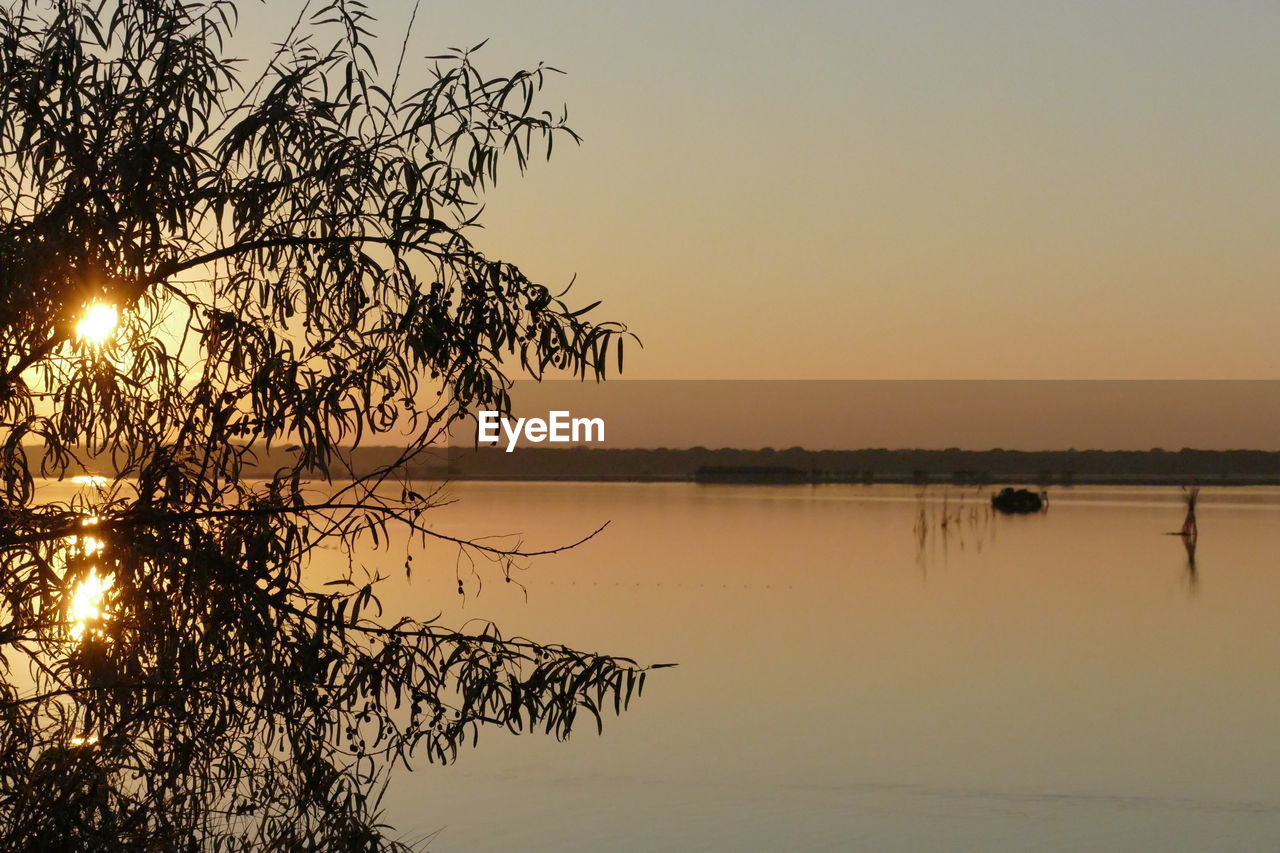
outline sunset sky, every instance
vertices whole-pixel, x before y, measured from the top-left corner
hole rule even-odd
[[[565,105],[585,144],[506,182],[490,199],[482,244],[551,284],[578,274],[580,300],[604,299],[607,316],[628,321],[647,346],[630,360],[627,377],[648,378],[1273,378],[1279,375],[1280,243],[1280,4],[1157,0],[1049,2],[599,2],[547,0],[543,2],[424,2],[411,43],[411,57],[490,39],[480,66],[496,74],[545,60],[569,72],[547,91],[547,106]],[[411,4],[370,0],[388,55],[398,49]],[[253,33],[283,35],[298,4],[245,9]]]

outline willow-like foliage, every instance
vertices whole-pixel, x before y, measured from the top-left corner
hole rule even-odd
[[[562,116],[535,106],[550,67],[487,78],[473,64],[475,48],[417,60],[407,36],[396,67],[379,71],[369,44],[371,19],[357,0],[306,7],[259,75],[227,54],[238,16],[232,1],[5,2],[0,11],[0,827],[4,850],[399,850],[379,818],[378,792],[396,763],[450,761],[488,725],[567,736],[579,720],[621,710],[643,684],[645,669],[628,660],[502,636],[494,626],[452,631],[431,620],[383,619],[377,597],[380,566],[364,571],[353,557],[349,574],[319,588],[308,585],[308,559],[321,546],[352,555],[374,543],[438,541],[501,574],[533,553],[447,537],[425,521],[441,495],[410,480],[407,471],[456,420],[479,408],[506,410],[509,373],[539,377],[550,370],[598,380],[622,356],[625,327],[596,320],[510,263],[485,256],[471,240],[480,201],[502,166],[519,168],[575,137]],[[49,501],[39,482],[88,469],[109,472],[111,481],[72,501]],[[77,324],[93,305],[115,307],[120,325],[104,344],[78,333]],[[361,469],[353,451],[390,442],[407,449],[394,462]],[[289,462],[265,474],[252,463],[266,449]]]

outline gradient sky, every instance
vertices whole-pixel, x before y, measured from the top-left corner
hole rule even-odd
[[[1191,448],[1280,450],[1280,381],[910,381],[724,381],[518,382],[511,393],[515,416],[544,418],[557,408],[606,421],[604,447],[703,447],[840,449],[859,448],[941,448],[1033,450]],[[454,432],[454,443],[471,446],[476,439],[473,425]]]
[[[410,46],[420,56],[490,38],[479,63],[494,74],[545,60],[569,72],[548,91],[548,106],[565,104],[585,142],[501,186],[491,197],[482,244],[551,284],[578,274],[581,300],[604,299],[607,316],[630,322],[647,348],[629,355],[628,378],[1272,378],[1280,376],[1280,287],[1280,3],[1165,0],[1042,2],[666,2],[424,2]],[[398,48],[411,3],[369,1],[390,54]],[[243,16],[254,33],[283,34],[299,5],[274,2]]]

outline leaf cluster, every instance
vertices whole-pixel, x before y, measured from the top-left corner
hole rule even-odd
[[[619,713],[643,685],[645,670],[629,660],[501,635],[495,626],[450,630],[431,620],[383,620],[376,590],[384,573],[356,558],[390,542],[442,542],[469,562],[488,561],[503,575],[537,553],[445,536],[425,521],[442,496],[409,478],[411,465],[476,408],[507,410],[511,376],[559,372],[599,381],[631,333],[502,260],[488,257],[474,241],[484,194],[511,163],[519,170],[574,135],[563,115],[537,107],[552,67],[482,75],[474,47],[412,62],[408,36],[394,69],[379,70],[368,11],[356,0],[307,5],[259,75],[229,54],[239,17],[231,0],[21,0],[0,5],[0,672],[0,833],[28,849],[143,850],[395,850],[379,818],[378,793],[395,763],[450,761],[488,725],[567,737],[583,712],[598,724],[606,708]],[[112,481],[92,496],[57,502],[41,496],[40,481],[90,469],[110,472]],[[122,325],[105,346],[76,339],[76,320],[95,302],[117,307]],[[76,628],[67,603],[92,578],[110,578],[101,621]],[[350,555],[342,582],[314,589],[307,568],[320,547]],[[359,471],[353,451],[388,435],[406,447],[394,463]],[[286,445],[293,462],[271,473],[254,467],[258,452]]]

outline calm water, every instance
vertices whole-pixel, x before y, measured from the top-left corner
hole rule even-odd
[[[1048,515],[994,519],[976,502],[941,532],[942,489],[926,502],[923,545],[917,493],[904,487],[731,487],[680,485],[467,483],[451,487],[461,502],[438,513],[439,529],[465,534],[522,532],[530,545],[554,545],[606,520],[610,530],[575,552],[541,560],[523,575],[529,601],[489,571],[483,593],[460,607],[450,550],[434,550],[444,576],[421,575],[394,596],[411,613],[495,619],[505,631],[681,666],[654,673],[642,701],[598,736],[586,727],[568,743],[493,731],[455,765],[407,775],[387,796],[388,818],[413,839],[438,831],[432,851],[1004,851],[1136,851],[1273,850],[1280,847],[1280,489],[1206,490],[1201,497],[1198,570],[1192,578],[1180,540],[1162,534],[1182,523],[1176,489],[1059,489]],[[946,506],[954,517],[959,491],[950,491]]]
[[[491,730],[452,767],[426,766],[397,780],[385,798],[386,816],[410,840],[431,836],[434,853],[502,851],[1262,851],[1280,848],[1280,489],[1205,490],[1201,496],[1197,571],[1191,575],[1180,539],[1164,535],[1183,521],[1177,489],[1088,488],[1055,491],[1048,514],[1019,518],[996,517],[970,493],[886,486],[756,487],[675,485],[461,483],[449,487],[458,502],[436,513],[436,527],[453,535],[522,534],[528,548],[561,545],[610,520],[608,531],[574,551],[536,561],[521,577],[529,597],[482,564],[483,591],[462,601],[456,593],[455,549],[436,544],[417,557],[413,583],[403,580],[403,550],[364,553],[364,563],[394,577],[383,592],[388,609],[459,625],[468,619],[494,619],[505,632],[680,666],[652,673],[645,695],[598,737],[589,720],[569,743]],[[311,569],[320,581],[339,560],[331,551]]]

